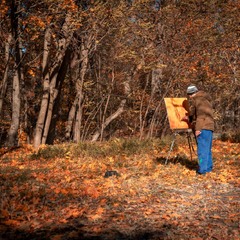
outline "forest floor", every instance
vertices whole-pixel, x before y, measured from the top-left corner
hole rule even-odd
[[[214,171],[204,176],[196,176],[195,171],[197,167],[196,155],[192,161],[187,143],[180,144],[172,151],[167,163],[165,161],[169,150],[167,146],[161,150],[157,149],[149,152],[129,155],[119,153],[115,156],[95,157],[76,157],[68,156],[49,159],[40,158],[34,159],[31,146],[25,146],[17,149],[7,150],[1,149],[0,168],[0,240],[20,239],[41,240],[45,239],[54,240],[82,239],[121,240],[184,239],[199,240],[203,239],[230,240],[240,239],[239,231],[240,215],[240,186],[239,182],[240,152],[239,144],[232,143],[215,140],[213,144]],[[110,172],[105,176],[106,172],[111,170],[117,172]]]

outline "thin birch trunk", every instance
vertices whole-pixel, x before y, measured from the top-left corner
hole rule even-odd
[[[78,102],[77,94],[71,107],[68,115],[68,119],[65,131],[65,135],[66,139],[70,140],[73,131],[72,127],[73,128],[74,123],[76,115],[76,111]],[[80,65],[80,63],[79,65],[80,60],[78,56],[78,54],[75,50],[73,53],[70,65],[71,71],[72,74],[71,74],[73,81],[77,82],[79,69]]]
[[[142,95],[142,96],[140,107],[140,112],[139,116],[140,120],[140,139],[142,139],[144,133],[144,129],[146,120],[147,113],[149,108],[149,103],[147,109],[145,112],[145,114],[143,114],[143,112],[144,106],[143,108],[145,94]],[[148,74],[147,79],[144,89],[144,93],[145,93],[147,87],[149,82],[149,76]],[[150,101],[149,102],[150,104]]]
[[[76,80],[76,91],[77,91],[74,102],[69,113],[67,126],[66,129],[66,136],[68,139],[71,135],[71,131],[73,128],[73,141],[77,143],[81,142],[81,136],[82,114],[83,110],[82,112],[83,92],[83,84],[84,82],[89,60],[89,52],[91,47],[92,41],[92,36],[87,36],[87,38],[83,38],[81,43],[80,54],[81,57],[79,61],[75,58],[73,59],[72,64],[71,64],[74,69],[75,74],[74,77]],[[80,69],[80,74],[79,71],[79,67]]]
[[[109,92],[105,106],[103,114],[103,118],[102,122],[106,121],[105,120],[106,115],[109,103],[111,97],[112,87],[115,79],[115,75],[113,70],[112,72],[112,81],[111,85],[112,85]],[[100,140],[101,142],[103,138],[104,126],[102,123],[100,138]]]
[[[8,146],[16,146],[17,144],[17,139],[19,126],[20,120],[20,78],[18,69],[16,67],[13,78],[13,82],[12,101],[12,114],[11,125],[8,134]]]
[[[76,119],[74,127],[74,131],[73,140],[74,142],[79,143],[81,138],[81,131],[82,115],[82,94],[80,93],[78,97],[78,101],[76,111],[77,109],[76,115]]]
[[[75,118],[76,108],[77,108],[78,98],[75,98],[74,103],[72,105],[68,115],[68,119],[65,133],[65,137],[68,139],[70,139],[72,130],[73,123]]]
[[[105,119],[109,103],[111,96],[111,91],[108,95],[104,110],[103,115],[103,121],[104,123]],[[104,127],[105,129],[104,124],[102,124],[100,135],[100,141],[102,141],[103,137]]]
[[[160,93],[161,90],[160,85],[162,77],[162,68],[159,68],[152,71],[151,86],[151,93],[145,113],[144,112],[144,117],[141,115],[143,115],[142,110],[142,104],[141,102],[140,119],[140,139],[142,139],[144,135],[144,129],[149,121],[150,120],[150,130],[148,133],[149,136],[149,132],[151,132],[150,135],[151,138],[152,136],[152,128],[154,127],[155,119],[154,120],[155,115],[154,113],[151,119],[152,120],[148,119],[149,114],[151,109],[150,110],[151,105],[156,97],[156,93]],[[149,75],[147,81],[145,88],[146,89],[147,84],[148,86],[149,77]],[[162,64],[163,65],[161,61],[160,64]],[[142,97],[142,101],[143,103],[143,99]]]
[[[76,143],[79,143],[81,140],[81,133],[82,117],[83,109],[82,111],[83,93],[83,85],[87,71],[88,64],[89,60],[89,53],[92,43],[93,38],[92,35],[90,35],[85,38],[83,38],[81,45],[81,59],[80,82],[77,83],[78,99],[78,106],[77,111],[75,124],[74,129],[74,133],[73,138]]]
[[[101,129],[96,131],[93,136],[91,141],[93,142],[97,141],[100,136],[102,131],[106,129],[106,128],[110,123],[124,112],[124,108],[127,100],[127,97],[130,93],[130,84],[129,84],[131,79],[129,78],[131,78],[129,75],[127,81],[122,84],[124,84],[124,88],[126,97],[122,100],[121,101],[117,110],[107,118],[106,119],[102,124]]]

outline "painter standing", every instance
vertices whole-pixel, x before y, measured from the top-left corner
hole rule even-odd
[[[189,112],[188,121],[190,122],[196,137],[197,141],[198,167],[197,174],[205,174],[212,171],[213,167],[212,154],[212,143],[214,127],[213,106],[212,108],[211,98],[209,94],[203,91],[198,89],[195,85],[191,85],[187,87],[187,94],[189,98]]]

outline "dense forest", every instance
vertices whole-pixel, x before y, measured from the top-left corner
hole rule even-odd
[[[0,0],[0,240],[48,240],[110,240],[114,239],[123,240],[190,240],[224,239],[239,240],[239,202],[240,116],[240,0]],[[213,101],[216,129],[212,148],[213,158],[213,171],[204,175],[195,174],[198,164],[196,141],[188,135],[186,139],[183,133],[172,136],[164,98],[185,98],[188,84],[193,84],[210,94]]]
[[[31,143],[36,147],[42,144],[50,144],[69,141],[78,143],[84,141],[100,141],[115,137],[134,137],[142,138],[161,137],[169,132],[169,127],[163,97],[186,97],[186,86],[192,83],[210,93],[214,103],[217,133],[239,132],[240,104],[240,29],[239,21],[240,2],[236,0],[120,0],[84,0],[0,0],[0,141],[2,146],[15,146],[23,142]]]

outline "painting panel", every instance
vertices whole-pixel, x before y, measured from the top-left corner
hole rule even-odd
[[[179,130],[190,129],[190,126],[187,121],[185,121],[182,119],[186,116],[188,116],[189,107],[187,98],[164,98],[165,103],[170,127],[173,130]]]

